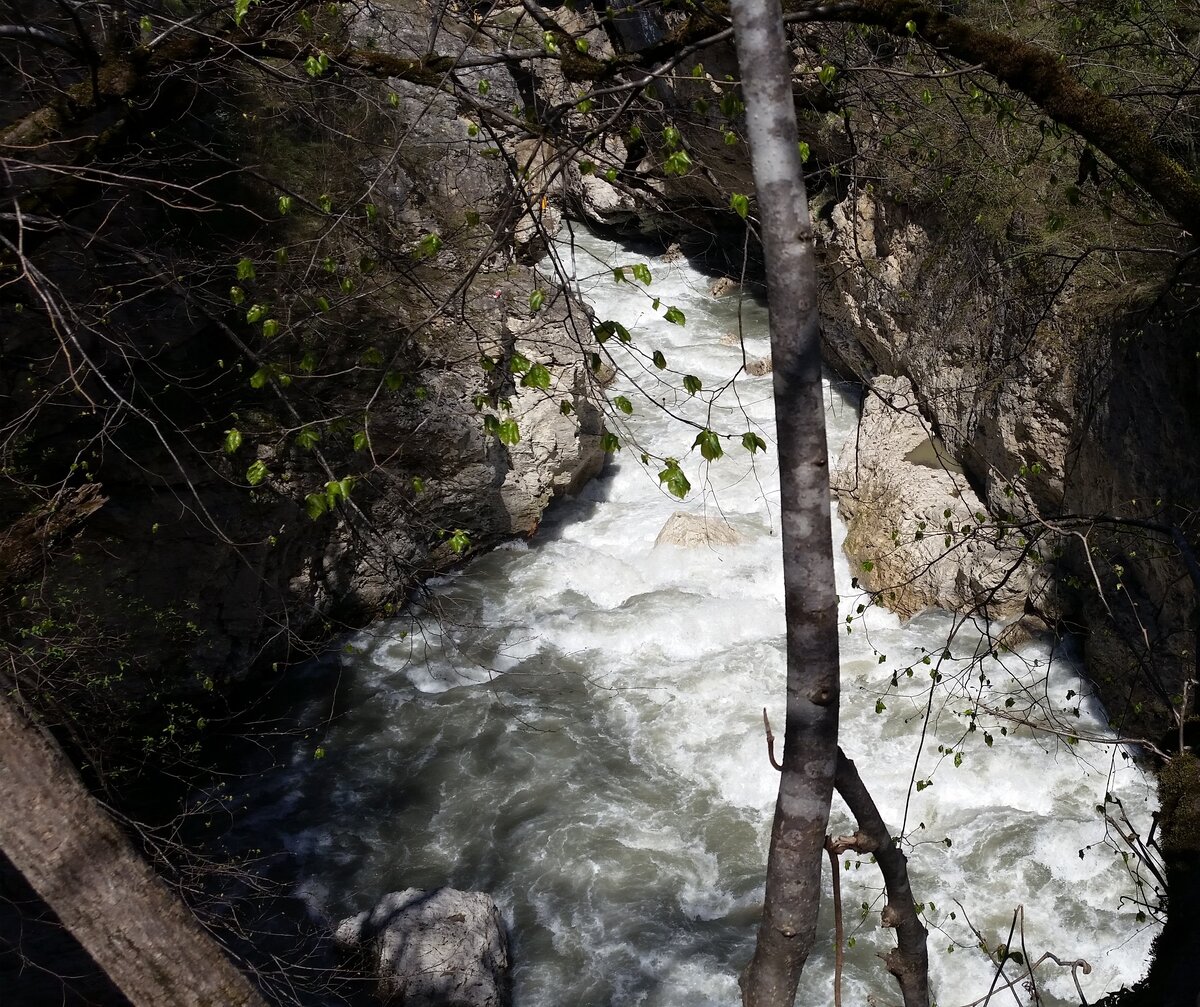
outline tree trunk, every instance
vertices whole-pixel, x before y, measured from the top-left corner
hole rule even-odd
[[[251,983],[232,966],[217,944],[153,872],[87,790],[57,744],[25,717],[8,693],[0,689],[0,847],[76,939],[136,1007],[264,1007],[264,1002]]]
[[[767,868],[765,905],[755,953],[741,980],[744,1007],[791,1007],[804,963],[815,938],[825,840],[836,764],[839,676],[837,637],[837,599],[834,578],[814,247],[800,159],[784,27],[778,0],[733,0],[732,9],[746,107],[751,155],[767,269],[775,401],[781,486],[781,514],[787,644],[787,709],[781,777]]]

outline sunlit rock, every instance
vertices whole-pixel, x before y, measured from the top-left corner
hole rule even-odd
[[[681,511],[676,511],[668,519],[655,540],[655,545],[669,545],[684,548],[710,547],[716,545],[733,545],[742,542],[742,537],[738,531],[717,516],[694,515]]]
[[[962,472],[962,468],[936,437],[921,412],[908,378],[879,377],[865,404],[860,426],[843,449],[831,482],[839,502],[839,511],[848,526],[845,548],[860,583],[886,606],[906,618],[930,607],[981,613],[991,618],[1009,618],[1021,613],[1031,592],[1044,578],[1028,561],[1017,533],[997,526]]]

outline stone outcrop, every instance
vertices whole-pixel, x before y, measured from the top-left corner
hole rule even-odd
[[[865,402],[859,427],[844,447],[830,481],[848,530],[844,546],[861,584],[890,608],[906,618],[928,608],[978,612],[992,618],[1008,618],[1022,611],[1034,577],[1012,535],[999,532],[988,518],[985,507],[957,465],[937,448],[908,378],[876,377]]]
[[[507,1007],[511,1002],[510,959],[506,929],[499,910],[488,894],[445,888],[428,891],[409,889],[384,895],[373,908],[341,922],[335,932],[335,942],[345,950],[364,953],[379,981],[379,996],[394,1007]]]

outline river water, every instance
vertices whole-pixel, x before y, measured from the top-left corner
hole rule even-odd
[[[626,445],[579,498],[553,507],[535,538],[481,557],[434,585],[427,604],[357,636],[306,673],[340,680],[338,716],[282,753],[280,769],[251,787],[249,826],[261,848],[290,850],[312,911],[335,921],[392,889],[446,885],[492,892],[513,930],[517,1007],[629,1005],[696,1007],[738,1003],[736,977],[752,950],[777,779],[766,758],[761,710],[782,725],[784,672],[777,482],[770,376],[732,378],[744,351],[725,336],[741,327],[748,359],[768,355],[765,308],[751,299],[709,297],[711,276],[580,233],[557,252],[600,318],[618,318],[634,333],[632,351],[611,339],[606,345],[625,372],[608,393],[627,395],[635,409],[618,432]],[[1144,773],[1114,745],[1070,742],[986,715],[971,733],[964,710],[1038,697],[1082,735],[1104,734],[1103,719],[1070,655],[1032,647],[998,661],[973,662],[982,627],[958,626],[948,614],[928,613],[905,624],[858,595],[839,547],[837,573],[844,619],[842,739],[893,831],[906,834],[915,895],[925,903],[935,995],[940,1007],[967,1004],[987,995],[996,967],[977,945],[1006,942],[1017,905],[1024,906],[1024,948],[1035,959],[1047,951],[1092,965],[1081,981],[1088,999],[1141,976],[1153,931],[1137,921],[1133,884],[1097,808],[1107,793],[1119,797],[1144,831],[1153,800]],[[842,877],[847,938],[845,1004],[896,1003],[899,995],[877,956],[894,942],[879,926],[881,883],[874,865],[851,856]],[[693,549],[654,545],[664,523],[675,510],[727,520],[742,536],[739,544]],[[832,1004],[833,923],[827,904],[798,1004]],[[693,488],[683,503],[666,493],[640,450],[677,457]],[[857,421],[853,395],[832,385],[827,391],[830,442],[835,453]],[[1037,971],[1039,992],[1048,1006],[1078,1003],[1070,971],[1048,964]],[[724,458],[706,464],[681,416],[733,435]],[[654,282],[614,283],[611,266],[646,263]],[[297,697],[295,715],[314,723],[329,713],[327,701]],[[760,433],[769,449],[752,457],[740,444],[747,429]],[[834,832],[854,831],[835,798]],[[683,327],[663,320],[668,305],[685,312]],[[682,388],[685,373],[703,381],[695,397]],[[649,358],[656,348],[667,358],[662,371]]]

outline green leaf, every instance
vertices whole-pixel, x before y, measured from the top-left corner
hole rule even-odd
[[[311,16],[307,11],[301,10],[297,15],[297,20],[302,30],[307,31],[312,31],[314,26]]]
[[[515,420],[508,418],[498,424],[497,435],[502,443],[510,447],[515,446],[520,440],[520,432],[517,424]]]
[[[395,371],[388,371],[384,377],[385,385],[389,391],[397,391],[405,384],[405,374]]]
[[[765,440],[760,436],[751,431],[747,431],[742,438],[742,446],[753,454],[759,450],[766,451],[767,446]]]
[[[549,389],[551,382],[551,375],[547,368],[543,365],[539,363],[535,363],[530,368],[521,381],[522,387],[531,387],[543,390]]]
[[[236,428],[232,428],[226,431],[223,445],[225,453],[232,454],[236,452],[241,446],[243,442],[243,436],[240,430]]]
[[[563,399],[560,403],[560,413],[565,416],[570,415],[574,412],[574,407],[572,403],[569,399]]]
[[[237,263],[236,272],[238,281],[252,280],[256,277],[254,263],[248,258],[243,258]]]
[[[477,90],[480,95],[486,95],[489,93],[491,85],[489,80],[485,78],[479,81],[477,85]]]
[[[693,444],[693,449],[698,446],[703,457],[708,461],[714,461],[723,456],[724,452],[718,435],[713,431],[706,428],[698,434]]]
[[[510,359],[509,368],[512,374],[524,374],[531,368],[531,361],[518,351],[514,351]]]
[[[246,320],[248,324],[255,324],[262,320],[265,316],[268,309],[264,305],[256,303],[249,308],[246,315]]]
[[[601,443],[602,450],[606,453],[614,453],[620,450],[621,446],[619,439],[616,435],[606,430],[602,436]]]
[[[246,475],[247,482],[252,486],[256,486],[262,483],[269,475],[269,471],[263,460],[257,460],[247,468]]]
[[[614,267],[612,270],[613,279],[615,283],[621,283],[625,281],[624,267]]]
[[[579,38],[575,40],[575,48],[581,53],[586,54],[590,47],[590,43],[585,38]]]
[[[438,234],[432,232],[426,234],[419,240],[416,253],[418,258],[430,258],[437,254],[442,246],[442,240]]]
[[[595,326],[594,333],[598,343],[604,343],[614,335],[623,343],[629,343],[632,337],[627,328],[620,323],[613,320],[606,320]]]
[[[262,333],[265,338],[270,339],[274,337],[279,333],[280,325],[276,319],[268,319],[263,322]]]
[[[472,122],[467,126],[467,134],[469,138],[476,138],[479,134],[479,129],[478,125]]]
[[[818,72],[818,78],[823,85],[829,85],[833,80],[837,73],[837,68],[830,64],[824,64]]]
[[[367,203],[365,209],[365,213],[369,221],[373,222],[377,219],[378,213],[378,207],[372,203]]]
[[[425,483],[423,479],[419,477],[412,477],[411,484],[414,493],[419,494],[425,491]]]
[[[328,508],[327,501],[325,495],[320,493],[310,493],[305,497],[306,511],[311,520],[317,520],[327,512]]]
[[[661,351],[656,350],[653,354],[653,362],[656,368],[660,369],[665,369],[668,364],[664,355]]]
[[[678,129],[672,126],[668,126],[663,129],[662,134],[664,144],[669,150],[678,146],[682,140],[682,136]]]
[[[353,450],[358,451],[364,450],[368,447],[369,441],[366,431],[358,431],[353,436],[352,440]]]
[[[230,288],[229,294],[230,298],[234,305],[241,305],[245,299],[245,292],[241,287],[235,285]]]
[[[633,405],[626,396],[620,395],[614,398],[613,403],[616,408],[626,415],[631,415],[633,412]]]
[[[310,427],[306,427],[299,432],[296,437],[296,442],[299,447],[306,450],[312,450],[320,440],[320,434],[318,430]]]
[[[399,95],[394,92],[389,92],[388,99],[389,103],[393,108],[397,108],[399,104]]]
[[[882,699],[878,699],[875,705],[875,710],[876,714],[881,714],[886,710],[886,706]]]
[[[666,159],[663,166],[664,173],[669,176],[681,176],[687,174],[693,165],[690,157],[685,150],[677,150],[670,154]]]
[[[730,207],[743,219],[747,218],[749,207],[749,201],[747,195],[740,193],[733,193],[730,198]]]
[[[234,16],[235,24],[240,27],[249,9],[250,4],[250,0],[235,0],[234,5]]]
[[[618,177],[618,172],[616,168],[608,168],[604,174],[604,179],[611,184],[616,182]]]
[[[682,326],[685,325],[686,319],[684,312],[675,306],[667,307],[664,317],[668,322]]]
[[[631,267],[632,272],[635,279],[646,285],[650,285],[652,281],[652,275],[648,266],[643,263],[638,263]]]
[[[811,154],[811,149],[809,144],[804,141],[798,141],[798,150],[802,164],[807,162]]]
[[[383,355],[380,349],[374,345],[366,349],[362,354],[360,358],[361,363],[367,367],[380,367],[383,363]]]
[[[905,28],[907,32],[911,35],[915,34],[917,29],[917,24],[912,20],[910,20],[905,23]]]
[[[289,213],[293,206],[293,197],[285,194],[280,196],[278,199],[278,210],[281,215],[285,215]]]
[[[576,103],[576,108],[580,113],[585,114],[593,108],[594,102],[589,98],[585,98]]]
[[[471,544],[469,535],[463,529],[456,529],[448,540],[448,544],[451,550],[457,555],[461,555],[469,549]]]
[[[701,390],[702,386],[701,379],[694,375],[690,374],[685,374],[683,383],[685,389],[690,395],[694,395]]]
[[[250,378],[250,384],[253,389],[260,389],[265,386],[270,376],[270,372],[268,368],[264,367],[260,367]]]
[[[315,79],[325,73],[330,65],[328,55],[323,51],[314,56],[311,55],[306,59],[304,64],[306,73],[311,77]]]
[[[546,296],[545,291],[541,289],[536,289],[529,295],[529,307],[532,312],[538,312],[544,305]]]
[[[318,197],[318,204],[324,213],[330,213],[333,205],[331,195],[324,193]]]
[[[139,28],[143,34],[148,34],[152,32],[153,28],[153,22],[148,16],[144,15],[139,19]]]
[[[690,483],[680,468],[676,459],[668,458],[665,462],[665,468],[658,473],[659,482],[664,484],[670,493],[682,500],[690,490]]]
[[[327,297],[323,295],[319,295],[315,301],[317,308],[322,312],[328,312],[331,308],[331,304]]]

